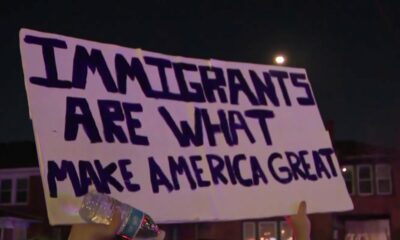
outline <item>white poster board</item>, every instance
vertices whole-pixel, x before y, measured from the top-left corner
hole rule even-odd
[[[351,210],[352,206],[329,136],[323,124],[305,69],[180,57],[94,42],[58,35],[23,29],[20,33],[20,46],[30,113],[33,124],[50,224],[64,224],[82,222],[77,212],[83,195],[93,188],[144,211],[161,223],[229,220],[288,215],[294,212],[297,203],[306,199],[310,213]]]

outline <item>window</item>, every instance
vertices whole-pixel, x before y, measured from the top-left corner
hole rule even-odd
[[[287,223],[286,221],[282,221],[281,223],[280,221],[280,240],[293,240],[293,233],[291,228]]]
[[[372,166],[370,165],[361,165],[357,166],[358,186],[358,191],[359,195],[372,195],[373,193],[373,186],[372,181],[373,183]]]
[[[256,240],[256,234],[255,223],[253,222],[244,222],[243,225],[243,240]]]
[[[390,219],[372,219],[368,220],[359,220],[345,221],[344,225],[346,234],[345,240],[369,240],[382,239],[386,240],[391,239],[399,239],[397,238],[391,238],[390,233]]]
[[[354,177],[355,177],[354,171],[354,167],[352,166],[346,165],[342,167],[342,174],[344,178],[347,189],[350,195],[355,193],[355,181]]]
[[[274,221],[247,221],[242,223],[243,240],[293,240],[292,231],[289,225],[285,221],[279,220]]]
[[[258,223],[258,232],[259,240],[276,240],[278,239],[277,228],[277,223],[274,221],[264,221]]]
[[[3,204],[11,203],[12,201],[12,179],[3,179],[1,180],[0,181],[0,203]]]
[[[376,184],[377,194],[382,195],[387,195],[392,193],[392,186],[391,169],[390,165],[386,164],[377,164],[375,167],[375,178]]]
[[[368,196],[373,194],[382,195],[388,195],[392,194],[393,189],[392,182],[391,165],[381,163],[383,164],[370,165],[372,164],[364,164],[352,166],[353,165],[346,165],[342,166],[342,174],[346,184],[349,194],[356,194],[363,196]]]
[[[8,205],[13,204],[26,204],[28,201],[29,183],[29,179],[27,178],[10,178],[12,177],[8,178],[0,179],[0,204]]]
[[[28,199],[28,179],[26,178],[19,178],[21,179],[17,179],[16,190],[16,203],[26,203]]]

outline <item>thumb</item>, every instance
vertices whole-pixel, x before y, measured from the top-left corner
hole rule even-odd
[[[297,215],[306,215],[307,213],[307,209],[306,202],[304,201],[302,201],[299,206],[298,208]]]

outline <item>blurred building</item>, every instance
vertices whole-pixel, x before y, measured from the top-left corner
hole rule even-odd
[[[338,234],[343,240],[343,236],[350,240],[355,239],[361,239],[362,235],[366,239],[400,239],[400,176],[395,172],[400,171],[400,156],[398,152],[392,150],[355,142],[337,142],[335,147],[342,168],[342,172],[345,179],[348,190],[352,198],[354,205],[354,211],[332,215],[334,231],[338,230]]]
[[[19,143],[14,143],[0,144],[0,240],[24,240],[28,239],[37,240],[62,240],[67,239],[66,234],[68,235],[69,227],[51,227],[48,222],[47,214],[43,190],[34,143],[30,142],[23,142]]]
[[[362,239],[377,240],[400,239],[400,176],[395,174],[400,168],[400,154],[392,150],[350,141],[335,142],[335,147],[342,171],[348,190],[352,197],[355,209],[349,212],[326,214],[310,214],[312,225],[311,239],[316,240],[358,240]],[[29,142],[23,143],[0,144],[0,240],[52,239],[56,240],[66,239],[69,231],[69,226],[61,226],[53,227],[49,225],[43,191],[34,144]],[[170,224],[161,226],[167,233],[166,240],[292,240],[292,233],[284,218],[267,218],[265,219],[248,219],[240,221],[209,223]]]

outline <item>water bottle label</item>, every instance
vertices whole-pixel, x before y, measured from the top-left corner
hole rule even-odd
[[[138,231],[141,225],[141,223],[144,217],[144,213],[136,209],[132,208],[132,209],[127,222],[124,228],[120,234],[123,235],[131,237],[134,237]]]

